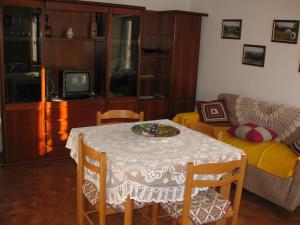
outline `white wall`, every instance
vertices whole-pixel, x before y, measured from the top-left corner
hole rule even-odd
[[[225,92],[235,93],[256,98],[300,107],[300,74],[298,71],[300,60],[300,39],[297,45],[271,42],[272,25],[273,19],[285,19],[300,20],[300,0],[191,0],[191,10],[202,12],[207,12],[210,16],[205,18],[202,31],[197,94],[197,99],[215,99],[218,93]],[[266,45],[266,51],[265,68],[246,65],[241,64],[242,58],[243,44]],[[222,19],[243,19],[241,40],[237,40],[221,39],[221,27]]]
[[[169,9],[178,10],[189,10],[190,6],[190,0],[88,0],[86,1],[91,1],[107,3],[111,3],[128,5],[143,6],[147,8],[147,10],[171,10]]]

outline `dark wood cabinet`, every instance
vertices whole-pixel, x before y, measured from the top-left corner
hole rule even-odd
[[[198,65],[199,57],[200,38],[202,14],[189,14],[177,12],[174,12],[174,22],[175,20],[174,29],[173,51],[172,66],[171,83],[170,102],[170,116],[172,117],[178,113],[190,111],[193,111],[195,106],[195,100],[197,84]]]
[[[168,114],[168,100],[154,99],[152,100],[144,100],[146,101],[140,100],[139,103],[139,110],[144,112],[144,120],[150,120],[165,119],[167,114]]]
[[[159,108],[156,110],[163,110],[158,114],[171,118],[178,113],[190,111],[194,111],[197,80],[200,40],[201,22],[203,16],[207,16],[206,14],[185,12],[181,11],[164,11],[160,12],[152,11],[145,11],[143,16],[141,69],[140,84],[140,95],[139,97],[141,109],[145,107],[147,101],[147,108],[155,108],[160,100],[162,106],[168,101],[168,111],[163,108]],[[156,113],[147,117],[153,119],[157,118],[157,112],[153,110],[148,113]]]
[[[151,11],[145,11],[143,15],[142,32],[142,41],[141,64],[141,73],[139,81],[139,109],[145,112],[145,120],[151,120],[165,118],[168,116],[168,104],[170,84],[170,77],[172,57],[172,39],[173,41],[172,28],[173,20],[172,15],[168,15],[161,12]]]
[[[87,71],[91,73],[90,81],[92,86],[90,87],[91,91],[95,97],[105,97],[105,88],[107,53],[107,45],[108,7],[103,6],[87,7],[79,7],[80,5],[74,3],[54,2],[46,2],[45,7],[45,22],[44,55],[48,86],[47,100],[50,101],[54,97],[61,96],[61,84],[60,77],[62,72],[66,70],[73,71]],[[67,32],[71,28],[73,35],[68,37]]]
[[[202,14],[174,11],[165,11],[161,12],[147,11],[142,7],[80,1],[42,0],[1,0],[0,7],[0,39],[2,105],[4,160],[5,164],[12,164],[67,157],[70,152],[64,148],[71,128],[96,125],[96,112],[112,109],[126,109],[134,111],[144,111],[146,120],[170,118],[176,113],[193,110],[195,97],[196,87],[201,21]],[[88,95],[70,99],[61,94],[61,88],[67,81],[61,78],[65,71],[86,71],[89,76]],[[78,83],[78,77],[71,82]]]
[[[45,131],[43,122],[44,118],[43,103],[21,103],[19,104],[12,104],[6,105],[3,111],[3,118],[4,150],[5,162],[12,164],[22,162],[30,162],[44,159],[46,157],[45,142],[45,137],[44,135]]]
[[[0,29],[1,67],[2,101],[3,105],[2,109],[4,146],[4,164],[12,164],[66,157],[70,154],[65,148],[66,141],[71,128],[96,125],[96,112],[109,109],[124,108],[137,111],[137,79],[139,75],[140,33],[140,16],[144,10],[144,7],[77,1],[43,1],[5,0],[0,2],[1,25]],[[93,95],[78,98],[68,99],[61,94],[62,87],[67,80],[62,79],[63,71],[87,71],[89,81],[86,92]],[[83,82],[84,76],[75,77],[73,83]],[[67,33],[71,28],[72,32]],[[128,34],[131,38],[127,38]]]
[[[131,110],[135,112],[137,111],[137,98],[135,97],[120,97],[122,98],[115,97],[110,99],[108,104],[107,105],[107,110],[120,109]]]

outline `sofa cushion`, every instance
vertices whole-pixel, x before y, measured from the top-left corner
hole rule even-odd
[[[185,124],[186,119],[187,120],[192,122],[196,122],[200,120],[200,117],[198,112],[188,112],[186,113],[180,113],[175,116],[172,121],[182,125]]]
[[[235,126],[227,130],[228,133],[239,138],[253,142],[259,143],[265,141],[269,141],[274,139],[278,136],[276,132],[275,132],[270,129],[262,127],[252,123],[248,123],[240,126]]]
[[[209,188],[205,191],[200,191],[196,196],[191,198],[191,201],[189,211],[189,217],[195,225],[201,225],[215,222],[222,219],[225,216],[231,205],[230,201],[222,197],[218,192],[211,188]],[[171,202],[163,203],[161,205],[166,212],[174,219],[178,219],[182,216],[183,210],[183,201],[179,201],[175,202]]]
[[[219,95],[218,94],[218,99],[226,98],[226,106],[229,118],[230,121],[232,125],[240,125],[239,121],[238,123],[238,118],[237,118],[235,109],[236,103],[237,98],[238,100],[239,95],[231,94],[227,93],[223,93]]]
[[[230,123],[226,107],[226,98],[222,99],[206,102],[208,101],[198,101],[196,102],[196,106],[200,116],[201,121],[205,123],[207,123],[211,125],[230,125]]]
[[[251,142],[235,137],[226,132],[230,127],[214,127],[214,129],[223,134],[222,141],[226,143],[241,149],[245,152],[248,157],[248,163],[255,166],[260,169],[273,175],[283,178],[287,178],[294,175],[295,169],[296,164],[298,159],[297,155],[286,145],[280,142],[274,141],[263,142],[259,143]]]
[[[86,180],[85,179],[83,186],[82,185],[82,190],[84,195],[90,203],[94,206],[99,202],[100,198],[100,194],[96,185],[90,181]],[[116,204],[108,204],[110,207],[114,209],[118,212],[124,212],[125,210],[125,203],[120,204],[114,203]],[[133,207],[136,209],[143,208],[148,203],[134,201]]]

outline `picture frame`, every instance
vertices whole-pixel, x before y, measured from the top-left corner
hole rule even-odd
[[[242,63],[248,65],[263,67],[264,67],[265,62],[266,46],[258,45],[254,45],[244,44],[243,50],[243,54]]]
[[[273,42],[277,42],[293,44],[297,44],[298,39],[299,27],[299,21],[297,20],[274,20],[273,22],[272,41]]]
[[[221,38],[224,39],[241,39],[242,21],[241,19],[223,19],[222,22],[222,31]]]

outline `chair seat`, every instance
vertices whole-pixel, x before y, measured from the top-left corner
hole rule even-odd
[[[98,202],[100,198],[98,190],[95,184],[87,180],[86,179],[82,187],[84,196],[85,196],[92,205],[96,205]],[[125,210],[125,203],[121,203],[123,204],[108,204],[110,207],[114,209],[118,212],[124,212]],[[137,209],[142,208],[148,203],[142,202],[138,202],[134,201],[134,209]]]
[[[191,199],[189,214],[190,219],[192,220],[194,224],[199,225],[216,222],[216,221],[220,220],[225,216],[231,205],[230,201],[224,198],[217,192],[213,189],[209,188],[208,190],[199,192],[196,196]],[[183,209],[183,202],[169,202],[167,203],[162,203],[161,205],[166,212],[174,219],[178,219],[181,217]]]

